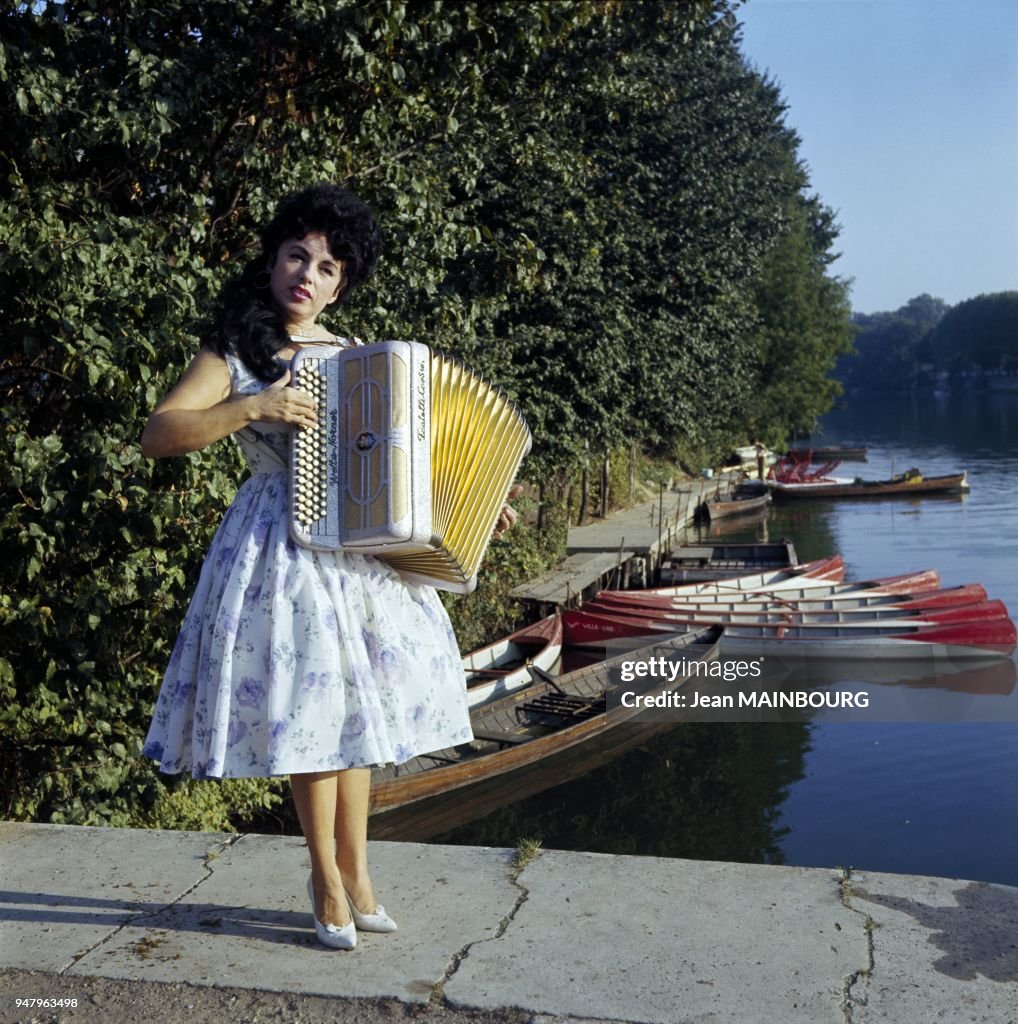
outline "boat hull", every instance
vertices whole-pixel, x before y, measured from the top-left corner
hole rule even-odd
[[[715,498],[705,502],[702,507],[704,518],[716,523],[719,519],[732,519],[736,516],[748,515],[766,508],[770,503],[770,496],[766,491],[762,494],[744,498],[733,498],[727,501],[723,501]]]
[[[722,654],[749,657],[773,654],[786,658],[917,658],[917,644],[928,644],[928,654],[961,658],[1012,657],[1018,645],[1018,634],[1009,618],[985,621],[938,623],[899,622],[792,626],[768,624],[726,624],[721,643]],[[673,617],[658,617],[577,609],[565,613],[563,619],[567,643],[584,643],[612,637],[647,635],[683,628],[683,623]]]
[[[860,589],[846,584],[844,590],[834,586],[826,590],[804,590],[777,595],[745,593],[732,598],[717,596],[708,598],[660,596],[643,591],[601,591],[595,596],[597,601],[621,601],[629,605],[670,610],[676,609],[732,611],[748,611],[775,608],[789,608],[805,612],[842,611],[891,608],[917,612],[981,603],[987,600],[987,592],[981,584],[975,583],[948,588],[907,592],[889,592],[876,588]]]
[[[844,562],[840,555],[792,567],[765,571],[716,580],[694,582],[650,588],[647,593],[674,595],[688,594],[705,596],[717,594],[779,589],[808,585],[825,585],[844,581]]]
[[[468,695],[468,705],[472,708],[499,698],[531,682],[529,667],[533,665],[545,671],[551,671],[560,658],[563,636],[562,618],[556,613],[523,628],[494,643],[465,655],[462,659]]]
[[[585,610],[599,610],[664,618],[668,621],[695,622],[719,622],[736,624],[771,623],[775,625],[822,625],[826,624],[865,625],[869,623],[922,622],[929,624],[1005,619],[1009,617],[1007,607],[999,600],[930,607],[902,604],[873,605],[823,609],[805,609],[797,605],[759,603],[708,608],[659,607],[626,600],[624,595],[609,598],[605,595],[583,606]]]
[[[672,549],[660,568],[660,579],[662,584],[672,585],[728,579],[732,577],[767,571],[789,570],[799,564],[793,544],[787,541],[770,543],[710,543],[682,546]]]
[[[866,581],[847,582],[822,578],[783,578],[768,584],[753,586],[751,582],[759,577],[740,577],[730,580],[684,586],[651,588],[637,593],[670,599],[684,603],[707,604],[718,601],[756,601],[769,597],[788,601],[837,595],[911,595],[940,589],[940,578],[937,570],[930,569]]]
[[[841,479],[803,483],[783,483],[771,480],[767,482],[775,501],[779,501],[809,498],[863,498],[908,497],[933,494],[960,494],[968,491],[967,473],[896,481],[853,481]]]

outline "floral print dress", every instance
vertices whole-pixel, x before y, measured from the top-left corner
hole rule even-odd
[[[450,621],[433,588],[406,584],[392,569],[373,557],[345,552],[317,552],[295,545],[288,532],[286,467],[290,434],[260,423],[236,434],[252,473],[240,487],[210,547],[164,678],[143,753],[158,761],[161,772],[190,772],[195,778],[258,777],[406,762],[414,756],[471,740],[464,672]],[[227,357],[234,394],[249,394],[265,387],[238,359]]]

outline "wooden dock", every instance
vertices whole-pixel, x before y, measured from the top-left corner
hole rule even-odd
[[[567,557],[557,568],[515,588],[510,596],[536,604],[535,615],[542,616],[558,609],[577,606],[601,589],[654,585],[661,560],[675,545],[688,542],[688,532],[698,507],[704,499],[719,490],[726,493],[733,485],[739,474],[724,472],[708,480],[701,478],[685,481],[655,499],[614,513],[583,526],[570,527],[567,540]]]

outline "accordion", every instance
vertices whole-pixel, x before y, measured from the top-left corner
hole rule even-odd
[[[477,571],[513,479],[532,442],[529,430],[516,404],[457,361],[434,353],[420,342],[390,341],[358,347],[309,346],[298,351],[291,362],[291,384],[312,394],[318,405],[318,425],[296,431],[291,446],[289,473],[290,532],[296,542],[314,550],[342,549],[378,556],[408,581],[466,594],[476,587]]]

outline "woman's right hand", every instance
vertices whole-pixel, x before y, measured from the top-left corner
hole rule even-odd
[[[290,375],[289,371],[266,388],[255,394],[231,398],[231,378],[225,359],[203,348],[191,362],[181,379],[150,415],[141,439],[142,454],[150,458],[175,456],[200,449],[257,421],[302,427],[317,423],[316,404],[311,395],[300,389],[289,387]]]
[[[242,400],[251,402],[252,419],[259,422],[288,424],[298,427],[314,427],[317,423],[317,404],[311,394],[301,389],[289,386],[291,375],[288,369],[280,378],[255,395],[249,396]]]

